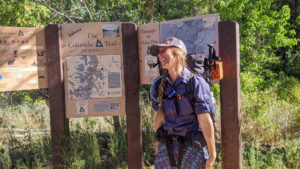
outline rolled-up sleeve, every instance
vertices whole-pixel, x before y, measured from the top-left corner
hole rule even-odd
[[[195,86],[194,90],[195,102],[195,112],[197,115],[202,113],[209,112],[210,112],[210,105],[209,105],[211,98],[210,87],[207,82],[203,79],[203,77],[199,75],[196,75],[192,78],[195,78]]]

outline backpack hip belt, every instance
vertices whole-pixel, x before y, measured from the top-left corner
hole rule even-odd
[[[189,133],[185,136],[169,135],[167,133],[163,128],[164,127],[160,127],[156,132],[155,136],[156,140],[160,142],[165,144],[168,154],[169,159],[170,161],[170,165],[173,167],[177,166],[177,168],[179,169],[181,168],[181,164],[184,152],[184,147],[185,149],[187,145],[191,145],[195,148],[199,150],[207,145],[206,144],[202,131],[194,131]],[[178,160],[177,165],[175,159],[173,155],[173,149],[172,144],[173,142],[177,142],[179,143],[178,152]]]

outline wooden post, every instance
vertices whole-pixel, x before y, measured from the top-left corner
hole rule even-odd
[[[224,76],[220,83],[221,109],[221,125],[222,147],[222,169],[242,169],[242,154],[241,147],[242,143],[241,136],[241,118],[240,83],[240,52],[239,27],[238,23],[231,21],[223,21],[218,23],[219,37],[219,54],[223,62],[223,72]]]
[[[139,102],[139,63],[137,43],[137,26],[132,23],[122,23],[122,35],[123,39],[122,41],[123,45],[124,71],[125,89],[126,105],[125,105],[127,120],[127,134],[128,156],[128,169],[143,169],[142,147],[142,143],[141,116]]]
[[[60,149],[66,145],[63,139],[69,134],[69,122],[65,115],[65,102],[63,70],[63,65],[61,57],[60,38],[60,32],[59,25],[48,25],[45,29],[46,46],[48,77],[49,102],[50,104],[50,118],[51,134],[51,138],[53,159],[53,168],[65,168],[65,163],[61,153],[60,155]]]

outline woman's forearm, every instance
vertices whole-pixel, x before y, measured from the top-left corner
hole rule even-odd
[[[214,161],[216,157],[216,150],[215,143],[214,130],[213,123],[209,113],[203,113],[198,115],[198,121],[203,133],[205,140],[207,144],[207,146],[210,156],[211,160],[213,160]]]

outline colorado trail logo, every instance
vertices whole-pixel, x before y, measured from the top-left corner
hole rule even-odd
[[[103,47],[103,46],[102,42],[98,39],[96,45],[96,47]]]
[[[24,34],[20,29],[18,35],[20,36],[24,36]]]
[[[86,110],[82,107],[81,106],[79,111],[82,113],[86,112],[84,111]]]

